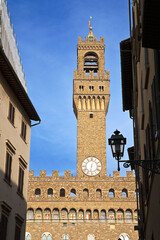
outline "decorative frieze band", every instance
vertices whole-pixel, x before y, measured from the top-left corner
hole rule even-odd
[[[106,47],[101,45],[99,46],[84,45],[81,45],[83,46],[78,45],[77,49],[78,47],[78,50],[104,50],[105,48]]]

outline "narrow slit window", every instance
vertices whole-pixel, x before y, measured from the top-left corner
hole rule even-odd
[[[90,118],[93,118],[93,113],[90,113]]]

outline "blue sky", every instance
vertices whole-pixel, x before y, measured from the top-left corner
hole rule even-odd
[[[86,37],[89,31],[88,26],[89,17],[92,16],[92,23],[94,35],[98,37],[104,36],[106,48],[105,53],[105,69],[110,71],[110,99],[109,110],[106,119],[106,135],[107,140],[117,128],[127,138],[127,142],[124,159],[128,159],[127,148],[133,145],[132,121],[129,117],[129,113],[122,110],[121,75],[119,42],[129,37],[128,1],[126,0],[62,0],[57,1],[53,0],[8,0],[7,3],[15,31],[26,78],[29,97],[33,103],[42,121],[40,125],[32,128],[30,162],[30,170],[35,170],[35,175],[39,175],[39,170],[46,170],[49,176],[52,170],[58,170],[62,176],[65,170],[71,170],[72,174],[76,175],[77,122],[73,112],[72,104],[73,84],[73,70],[77,68],[77,52],[76,48],[79,36]],[[107,175],[112,174],[113,170],[117,170],[117,165],[111,154],[111,150],[107,142]],[[123,175],[125,170],[121,166],[121,172]]]

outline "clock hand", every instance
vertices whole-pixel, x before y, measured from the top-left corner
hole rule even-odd
[[[91,170],[92,172],[93,164],[93,163],[91,163]]]

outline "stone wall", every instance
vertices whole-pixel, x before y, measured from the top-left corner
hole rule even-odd
[[[96,240],[101,239],[118,239],[121,233],[127,233],[130,237],[130,239],[138,239],[137,232],[134,231],[134,227],[137,223],[136,201],[135,190],[135,179],[132,172],[127,172],[127,177],[120,177],[119,172],[114,172],[113,177],[103,177],[98,180],[94,177],[89,180],[86,180],[82,177],[72,177],[71,172],[66,171],[64,177],[60,177],[58,171],[53,171],[51,176],[46,176],[46,171],[41,171],[39,176],[34,176],[34,172],[30,170],[28,196],[28,204],[27,227],[26,231],[29,232],[34,240],[38,240],[42,238],[43,233],[47,232],[51,233],[53,239],[62,239],[63,234],[68,234],[70,238],[75,240],[80,239],[87,239],[88,234],[94,234]],[[61,189],[65,189],[65,196],[61,198],[60,193]],[[35,193],[36,189],[40,189],[40,194],[36,195]],[[53,189],[53,195],[48,193],[48,189]],[[114,190],[114,195],[110,196],[110,190]],[[127,190],[125,195],[122,196],[122,190]],[[131,217],[127,217],[129,210],[131,214]],[[87,197],[85,190],[88,189],[88,195]],[[55,218],[55,213],[57,213],[57,217]]]

